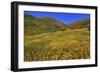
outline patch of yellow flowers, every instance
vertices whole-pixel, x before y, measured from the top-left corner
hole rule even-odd
[[[72,30],[60,31],[54,32],[44,33],[37,35],[35,35],[25,36],[24,41],[25,39],[24,48],[25,48],[24,51],[24,60],[27,61],[41,61],[56,60],[69,60],[74,59],[72,60],[77,59],[86,59],[90,58],[90,33],[87,28],[83,28],[85,29],[76,29]]]

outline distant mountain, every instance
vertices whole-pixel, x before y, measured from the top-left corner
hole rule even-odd
[[[26,14],[24,14],[24,24],[25,34],[36,34],[46,32],[50,32],[60,30],[62,29],[58,28],[59,24],[57,25],[57,21],[56,24],[57,26],[55,26],[53,22],[53,25],[51,21],[49,22],[48,20],[48,22],[41,18],[42,19],[39,19],[30,15]],[[50,24],[50,22],[51,22],[51,23]],[[60,23],[60,25],[61,25],[61,24]]]
[[[69,24],[66,24],[66,28],[68,29],[72,29],[83,28],[90,28],[90,19],[83,19],[81,20],[80,20],[73,22]]]
[[[66,30],[66,26],[62,23],[61,22],[49,17],[42,17],[41,20],[45,21],[45,22],[54,26],[60,30]]]
[[[41,18],[37,18],[33,16],[26,14],[24,14],[24,31],[25,29],[24,34],[27,35],[34,34],[38,34],[46,32],[50,32],[59,31],[57,30],[63,31],[67,29],[73,29],[86,28],[90,28],[90,19],[84,19],[70,23],[71,24],[66,24],[66,25],[62,23],[61,22],[54,19],[46,16]]]
[[[46,23],[45,23],[42,21],[38,19],[37,18],[30,15],[24,14],[24,25],[26,29],[31,28],[37,28],[35,27],[41,28],[45,28],[46,29],[47,28]]]

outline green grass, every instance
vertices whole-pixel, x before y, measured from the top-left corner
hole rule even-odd
[[[24,61],[41,61],[56,60],[64,60],[79,59],[86,59],[90,58],[90,34],[87,28],[83,28],[85,29],[77,29],[62,31],[51,32],[38,34],[36,35],[25,35],[24,40],[25,40],[24,43]]]

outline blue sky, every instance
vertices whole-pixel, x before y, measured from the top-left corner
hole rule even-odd
[[[57,20],[65,24],[68,24],[73,22],[76,21],[87,18],[90,18],[90,14],[76,13],[67,13],[53,12],[43,12],[29,11],[24,11],[25,14],[28,14],[33,16],[37,18],[39,18],[47,16]]]

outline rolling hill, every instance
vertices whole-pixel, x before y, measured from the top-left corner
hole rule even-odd
[[[70,29],[75,29],[86,28],[90,29],[90,20],[88,19],[84,19],[73,22],[69,24],[66,24],[66,25],[62,23],[61,22],[56,20],[53,18],[45,16],[40,18],[37,18],[33,16],[26,14],[24,14],[24,30],[25,28],[24,34],[27,35],[31,35],[43,33],[48,32],[50,32],[59,31],[57,30],[62,31]]]
[[[66,30],[66,26],[62,23],[52,18],[45,16],[46,17],[42,17],[41,20],[45,21],[45,22],[54,26],[60,30]]]
[[[81,19],[83,20],[79,20],[66,25],[67,29],[73,29],[84,28],[88,28],[89,30],[90,26],[90,19]]]
[[[31,34],[36,34],[44,32],[54,31],[59,30],[58,28],[53,25],[49,24],[51,23],[46,23],[46,22],[42,20],[37,18],[30,15],[24,14],[24,24],[25,34],[28,34],[26,35]]]

